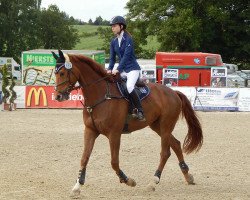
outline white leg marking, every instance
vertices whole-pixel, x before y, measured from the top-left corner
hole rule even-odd
[[[75,198],[79,198],[81,190],[81,184],[79,183],[79,179],[77,179],[77,181],[73,188],[71,192],[70,197]]]

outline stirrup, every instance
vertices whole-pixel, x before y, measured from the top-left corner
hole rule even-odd
[[[132,111],[132,118],[137,119],[138,117],[138,109],[136,108],[135,107]]]
[[[140,112],[140,110],[137,114],[137,119],[140,121],[146,121],[145,116],[144,118],[143,112]]]
[[[142,111],[137,111],[139,110],[135,108],[133,111],[132,116],[134,118],[139,120],[140,121],[146,121],[146,120]]]

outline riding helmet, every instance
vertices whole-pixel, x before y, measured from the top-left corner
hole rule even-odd
[[[124,30],[126,28],[127,24],[126,25],[126,20],[121,16],[116,16],[112,18],[110,22],[110,26],[111,26],[115,24],[119,24],[124,26]]]

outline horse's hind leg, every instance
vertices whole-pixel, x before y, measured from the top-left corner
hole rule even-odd
[[[150,128],[156,132],[161,138],[161,149],[160,158],[160,162],[154,176],[154,183],[158,184],[160,180],[161,174],[167,161],[171,154],[170,149],[170,139],[171,133],[174,127],[175,126],[171,127],[170,125],[165,126],[164,128],[160,128],[159,121],[154,122],[156,123],[150,125]]]
[[[185,178],[189,185],[190,184],[194,184],[192,175],[188,173],[189,169],[186,163],[185,163],[181,147],[181,143],[171,134],[174,128],[174,124],[173,126],[164,127],[165,131],[162,131],[160,127],[159,122],[155,122],[154,124],[150,125],[150,128],[156,132],[161,138],[161,156],[160,163],[157,170],[156,171],[154,177],[154,181],[157,185],[158,184],[160,180],[161,174],[167,161],[171,154],[170,150],[170,146],[171,147],[177,156],[178,160],[179,160],[179,165]]]
[[[170,145],[173,150],[175,153],[179,161],[179,165],[182,172],[188,184],[194,184],[194,180],[192,175],[188,173],[189,169],[188,165],[185,163],[180,141],[179,141],[172,135],[171,134],[170,141]]]
[[[170,148],[170,140],[169,135],[172,133],[167,131],[163,133],[165,134],[160,135],[159,133],[158,133],[161,137],[161,149],[160,158],[160,162],[156,171],[154,175],[153,183],[152,181],[147,187],[148,190],[150,191],[154,191],[155,189],[155,184],[158,184],[160,181],[161,175],[165,165],[168,159],[171,155]]]
[[[154,177],[155,177],[154,181],[157,185],[158,184],[160,180],[161,174],[167,161],[171,154],[170,149],[170,143],[169,138],[164,135],[165,136],[161,137],[161,146],[160,161],[159,165],[155,173]]]

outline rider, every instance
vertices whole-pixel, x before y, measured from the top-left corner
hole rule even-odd
[[[116,37],[111,40],[110,49],[110,61],[109,66],[107,72],[115,75],[118,73],[120,73],[122,77],[127,77],[127,81],[126,84],[129,95],[132,102],[138,111],[136,117],[141,121],[145,121],[145,119],[140,99],[134,88],[137,81],[139,77],[141,68],[137,62],[134,51],[134,47],[132,38],[130,34],[126,29],[127,25],[125,19],[121,16],[117,16],[111,19],[110,25],[112,26],[112,31]],[[119,65],[117,69],[113,70],[116,59],[117,55],[119,59]]]

